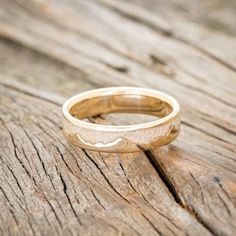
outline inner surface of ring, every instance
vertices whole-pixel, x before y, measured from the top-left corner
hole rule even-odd
[[[170,104],[157,98],[148,96],[128,94],[124,94],[120,95],[116,95],[102,96],[86,99],[82,101],[76,103],[69,109],[69,113],[74,117],[80,120],[104,114],[113,113],[134,113],[147,114],[159,117],[164,117],[171,113],[173,109]]]

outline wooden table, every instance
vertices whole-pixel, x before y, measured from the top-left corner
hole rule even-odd
[[[234,0],[220,1],[209,0],[205,1],[118,0],[53,0],[0,0],[0,178],[0,235],[169,235],[236,235],[236,39],[236,6]],[[94,88],[120,85],[148,87],[166,92],[176,97],[182,105],[182,129],[180,137],[171,145],[157,150],[151,150],[144,153],[126,154],[111,154],[97,153],[77,148],[66,142],[61,130],[61,105],[65,99],[79,92]],[[117,119],[104,117],[103,122],[117,123]]]

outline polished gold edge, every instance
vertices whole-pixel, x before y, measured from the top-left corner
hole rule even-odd
[[[135,152],[165,145],[173,141],[178,135],[180,131],[180,113],[179,115],[180,108],[178,102],[169,95],[150,89],[127,87],[115,87],[113,88],[97,89],[77,95],[66,101],[63,107],[63,112],[64,116],[63,123],[63,128],[66,138],[73,144],[83,148],[103,152]],[[141,96],[147,96],[154,97],[167,103],[173,108],[172,112],[165,117],[155,121],[136,125],[112,126],[93,124],[77,119],[70,115],[69,111],[72,106],[77,103],[84,100],[100,96],[109,96],[116,94],[137,94]]]
[[[179,103],[172,97],[162,92],[151,89],[146,88],[132,87],[110,87],[108,88],[104,88],[92,90],[76,95],[67,100],[63,105],[63,116],[70,122],[77,126],[78,126],[90,129],[94,129],[104,131],[129,131],[140,129],[143,129],[165,124],[176,117],[179,113],[180,109]],[[89,123],[85,121],[74,118],[69,112],[70,109],[73,105],[86,99],[91,99],[95,97],[103,96],[116,95],[123,95],[133,94],[136,95],[153,97],[161,100],[168,103],[172,106],[173,110],[170,114],[160,119],[150,122],[142,123],[144,124],[126,125],[115,126],[109,125],[104,125]]]

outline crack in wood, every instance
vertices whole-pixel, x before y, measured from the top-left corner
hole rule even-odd
[[[144,153],[153,167],[159,175],[163,182],[166,186],[168,189],[170,193],[173,197],[176,203],[181,204],[182,201],[178,195],[176,190],[175,189],[175,188],[165,173],[163,169],[160,165],[155,159],[151,151],[152,150],[145,150]]]
[[[142,213],[142,215],[144,218],[152,227],[158,234],[158,235],[163,236],[163,233],[157,228],[153,222],[151,222],[151,220],[146,216]]]
[[[98,165],[90,156],[85,149],[82,149],[84,153],[93,164],[94,164],[101,174],[106,181],[109,186],[114,192],[115,193],[125,201],[125,202],[130,203],[129,200],[128,200],[118,192],[107,177],[103,172]]]
[[[104,206],[100,200],[97,195],[92,188],[90,190],[92,194],[96,200],[103,210],[106,210],[105,206]]]
[[[82,225],[82,223],[80,219],[79,218],[78,214],[77,214],[75,209],[67,192],[67,186],[65,181],[63,177],[62,176],[61,171],[59,174],[63,187],[63,191],[68,201],[70,206],[73,213],[80,225]]]
[[[200,223],[210,232],[214,235],[215,235],[221,236],[221,234],[213,227],[208,222],[204,221],[194,209],[194,207],[190,207],[190,205],[186,205],[182,200],[178,194],[174,186],[171,181],[165,173],[163,169],[159,163],[156,160],[151,151],[152,150],[149,150],[144,152],[148,159],[159,175],[163,182],[167,187],[171,195],[172,195],[176,202],[178,204],[185,209],[191,214],[195,216],[196,220]]]

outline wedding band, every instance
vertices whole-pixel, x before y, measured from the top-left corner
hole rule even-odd
[[[172,97],[164,93],[152,89],[131,87],[113,87],[107,88],[97,89],[81,93],[68,99],[63,106],[63,131],[66,138],[73,144],[85,149],[93,150],[101,152],[135,152],[137,151],[151,149],[165,145],[173,141],[178,136],[180,129],[180,107],[178,102]],[[84,119],[104,114],[115,113],[140,113],[153,115],[158,117],[153,121],[140,124],[115,126],[111,125],[105,125],[86,122]]]

